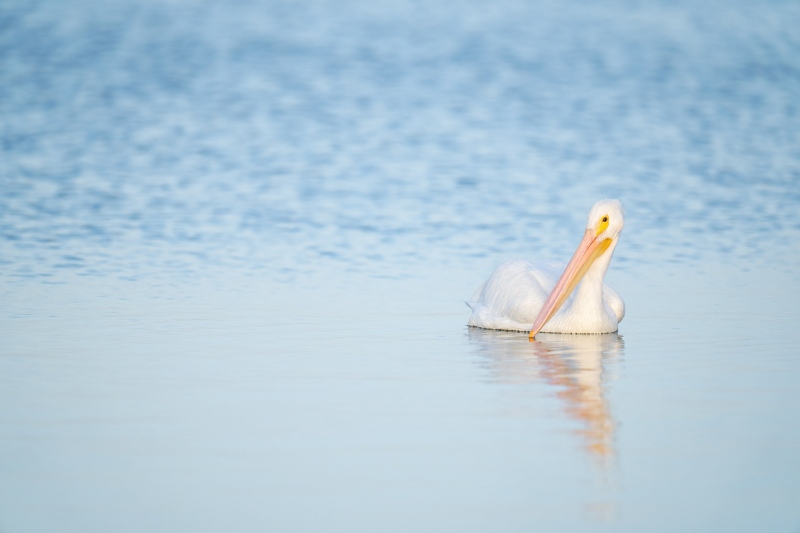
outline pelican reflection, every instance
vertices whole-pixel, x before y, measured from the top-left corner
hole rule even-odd
[[[624,350],[624,341],[617,333],[590,335],[538,334],[534,343],[528,343],[519,333],[469,328],[469,338],[487,358],[493,381],[504,383],[545,383],[553,388],[555,396],[563,400],[564,410],[568,417],[582,424],[579,432],[585,441],[585,446],[593,455],[603,458],[612,456],[614,452],[614,422],[605,393],[609,363],[619,358]]]

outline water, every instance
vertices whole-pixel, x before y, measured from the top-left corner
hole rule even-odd
[[[303,2],[6,2],[0,12],[0,531],[310,531],[517,531],[542,530],[799,531],[800,527],[798,376],[800,149],[800,9],[792,3],[524,2]],[[566,260],[578,243],[589,207],[603,197],[619,197],[627,209],[626,226],[606,280],[627,302],[619,334],[588,337],[548,335],[531,345],[522,334],[468,330],[465,299],[504,259]]]

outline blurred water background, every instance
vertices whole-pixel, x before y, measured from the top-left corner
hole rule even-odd
[[[367,1],[10,1],[0,2],[0,531],[756,531],[800,531],[800,358],[798,352],[800,308],[800,5],[795,2]],[[579,241],[590,205],[604,197],[620,197],[627,211],[626,226],[606,280],[626,299],[627,315],[617,335],[547,336],[530,345],[524,335],[468,329],[465,299],[504,259],[566,260]]]

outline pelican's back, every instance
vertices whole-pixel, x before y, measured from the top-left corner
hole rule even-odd
[[[501,264],[496,268],[487,281],[477,289],[468,305],[473,310],[468,325],[490,329],[502,329],[524,331],[529,330],[549,292],[557,280],[557,271],[551,272],[549,268],[539,268],[524,260],[512,260]]]

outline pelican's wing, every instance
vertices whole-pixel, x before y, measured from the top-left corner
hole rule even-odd
[[[625,307],[624,302],[619,294],[613,289],[604,283],[603,287],[604,303],[609,306],[615,315],[618,323],[621,322],[625,314]]]
[[[535,266],[526,260],[512,260],[499,265],[484,284],[479,286],[468,305],[473,309],[468,325],[484,328],[523,331],[529,331],[550,290],[558,279],[559,271],[555,265],[547,265]]]

